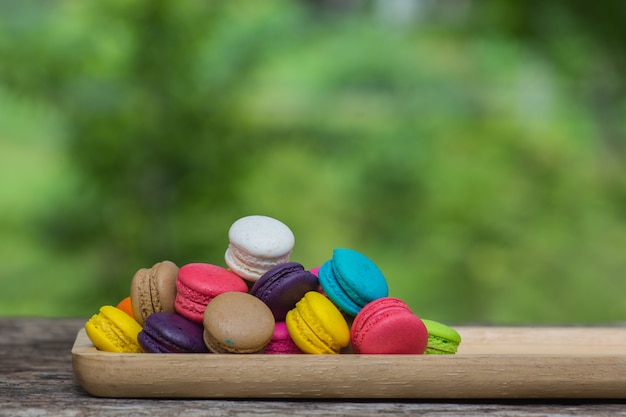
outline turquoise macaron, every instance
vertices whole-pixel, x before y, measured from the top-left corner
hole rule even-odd
[[[320,286],[329,299],[341,310],[349,315],[356,316],[363,306],[374,300],[388,296],[388,284],[381,270],[366,256],[352,249],[338,248],[333,250],[333,257],[321,266],[318,273]]]

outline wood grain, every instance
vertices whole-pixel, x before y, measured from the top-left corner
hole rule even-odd
[[[465,399],[488,398],[626,398],[626,328],[541,328],[463,327],[458,329],[463,341],[457,355],[228,355],[198,354],[190,355],[118,354],[97,351],[82,330],[78,334],[72,351],[74,369],[81,385],[92,395],[106,397],[244,398],[322,398],[439,399],[448,398]]]
[[[451,399],[405,399],[401,400],[379,399],[255,399],[249,398],[227,399],[169,399],[101,398],[90,395],[83,390],[74,375],[70,352],[78,331],[84,324],[85,318],[0,318],[0,416],[22,417],[33,416],[85,416],[122,417],[184,416],[188,417],[237,416],[253,417],[258,416],[360,416],[367,417],[424,415],[433,416],[484,416],[488,415],[537,417],[590,416],[626,416],[626,400],[577,398],[573,399],[477,399],[473,400]],[[623,328],[616,328],[619,334]]]

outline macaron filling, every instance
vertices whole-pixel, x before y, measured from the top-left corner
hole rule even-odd
[[[251,289],[250,293],[260,299],[269,307],[277,321],[283,321],[288,311],[294,308],[296,304],[307,292],[315,290],[319,288],[318,278],[310,272],[304,270],[304,268],[301,264],[294,262],[288,262],[274,267],[261,276],[254,284]]]
[[[160,312],[163,310],[161,302],[160,297],[157,280],[158,280],[156,268],[151,268],[149,276],[150,300],[151,307],[153,312]]]
[[[296,304],[295,308],[288,312],[286,322],[291,337],[301,350],[307,353],[337,354],[341,349],[349,344],[350,340],[349,328],[344,318],[331,301],[316,291],[310,291]]]
[[[388,287],[385,277],[377,266],[363,254],[350,249],[337,248],[333,252],[333,257],[322,265],[318,272],[319,282],[327,296],[343,311],[353,316],[357,314],[363,306],[376,299],[388,296]]]
[[[355,305],[359,306],[359,309],[366,305],[370,300],[362,296],[355,288],[350,285],[351,280],[347,279],[344,279],[337,267],[334,261],[331,263],[334,276],[343,291]]]
[[[310,353],[331,354],[335,354],[339,352],[339,349],[332,347],[321,338],[316,332],[307,322],[298,311],[294,310],[288,312],[288,319],[287,323],[289,331],[295,343],[303,352]],[[319,331],[323,333],[323,329]]]
[[[321,266],[318,272],[318,276],[319,282],[327,296],[342,310],[350,315],[355,316],[363,306],[355,303],[352,298],[348,295],[344,289],[339,283],[335,275],[332,264],[332,260],[329,260]]]
[[[425,353],[432,354],[454,354],[456,353],[461,342],[461,337],[457,331],[450,327],[442,323],[433,320],[423,319],[423,322],[428,332],[428,345]]]
[[[203,340],[203,327],[177,314],[165,312],[159,312],[149,317],[138,337],[138,342],[146,351],[156,353],[203,353],[208,351]]]
[[[85,325],[85,329],[89,338],[99,350],[118,352],[142,353],[143,351],[137,340],[137,335],[141,330],[141,326],[133,319],[121,310],[111,306],[104,306],[100,308],[99,313],[92,316]],[[118,325],[117,321],[121,322]]]
[[[145,331],[145,328],[144,331],[140,332],[138,336],[138,340],[139,344],[143,347],[146,352],[159,353],[182,353],[185,351],[183,349],[166,340],[156,333],[152,332]]]
[[[206,306],[215,296],[215,294],[208,293],[199,291],[189,286],[185,283],[180,280],[177,283],[177,295],[188,300],[192,305],[197,305],[197,308],[193,310],[203,311]]]
[[[428,344],[425,353],[428,354],[456,354],[459,344],[438,336],[433,335],[429,335],[428,340]]]
[[[138,271],[133,283],[136,287],[137,295],[136,300],[138,305],[137,306],[139,313],[139,319],[140,323],[143,323],[149,315],[153,312],[152,295],[156,290],[150,275],[150,270],[144,268]]]
[[[174,312],[174,302],[176,291],[175,281],[177,280],[178,268],[173,262],[167,260],[155,264],[150,268],[142,268],[137,271],[133,277],[130,290],[131,304],[133,311],[133,315],[142,326],[145,321],[152,313],[165,311],[170,312]]]
[[[93,317],[89,322],[94,328],[103,333],[105,337],[112,345],[121,350],[128,345],[133,345],[134,341],[129,337],[118,327],[112,321],[100,314]]]
[[[225,261],[228,267],[243,278],[251,280],[256,280],[266,272],[276,265],[288,262],[291,251],[283,255],[276,257],[267,257],[251,254],[244,249],[231,242],[225,254]]]

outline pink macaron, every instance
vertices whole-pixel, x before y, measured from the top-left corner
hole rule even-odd
[[[230,292],[248,292],[248,286],[245,281],[234,273],[222,267],[216,265],[204,263],[191,263],[183,266],[179,269],[176,284],[177,291],[174,304],[176,312],[182,316],[197,323],[202,323],[206,307],[212,299],[223,293]]]
[[[288,331],[285,321],[279,321],[275,323],[274,331],[271,339],[265,349],[265,354],[302,354],[302,352],[291,338]]]
[[[415,315],[404,301],[391,297],[385,297],[373,301],[364,306],[355,317],[351,329],[351,341],[354,353],[361,354],[421,354],[425,351],[428,340],[428,333],[426,327],[420,318]]]

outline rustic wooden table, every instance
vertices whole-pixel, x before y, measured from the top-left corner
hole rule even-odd
[[[370,416],[401,415],[483,416],[491,414],[509,416],[626,416],[626,401],[609,400],[487,401],[434,401],[430,400],[410,401],[377,401],[247,400],[191,400],[109,399],[92,397],[83,390],[76,380],[73,372],[70,352],[78,331],[84,325],[85,319],[2,318],[0,322],[0,416],[119,416],[222,416],[289,415],[293,416],[314,415],[342,416],[347,415]]]

